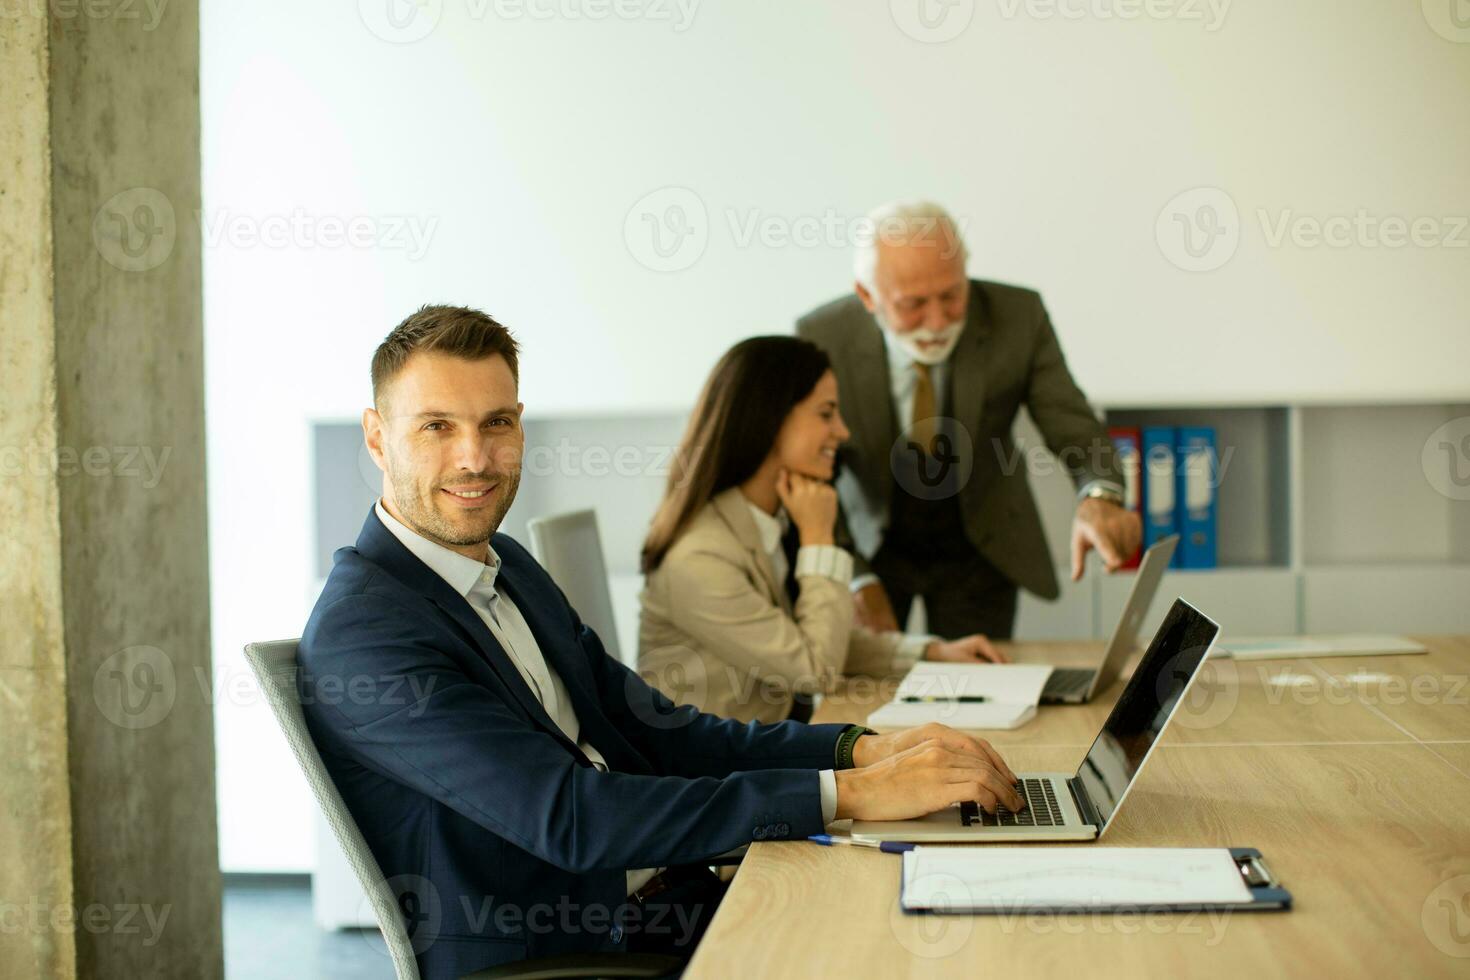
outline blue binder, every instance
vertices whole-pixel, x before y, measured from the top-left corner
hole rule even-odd
[[[1177,488],[1175,449],[1175,428],[1167,426],[1147,426],[1142,428],[1141,436],[1143,459],[1143,544],[1145,551],[1160,540],[1177,532],[1176,504]],[[1177,550],[1170,567],[1178,567],[1181,561]]]
[[[1200,569],[1216,567],[1218,464],[1215,430],[1210,427],[1179,427],[1176,434],[1176,456],[1177,477],[1176,516],[1181,539],[1177,555],[1178,567]]]

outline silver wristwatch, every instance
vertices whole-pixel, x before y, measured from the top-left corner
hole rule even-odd
[[[1108,486],[1093,486],[1082,495],[1082,499],[1098,499],[1121,506],[1125,503],[1122,494]]]

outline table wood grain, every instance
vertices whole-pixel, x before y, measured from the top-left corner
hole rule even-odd
[[[1255,846],[1296,900],[1290,912],[985,916],[913,916],[898,910],[899,858],[869,850],[786,842],[753,844],[688,971],[688,978],[804,977],[1149,976],[1470,976],[1470,637],[1422,637],[1429,655],[1245,662],[1211,661],[1102,842],[1114,846]],[[1034,720],[1015,732],[982,732],[1017,770],[1075,769],[1122,688],[1121,681],[1087,706],[1043,706]],[[891,695],[894,683],[854,679],[818,707],[814,720],[860,722]],[[1018,662],[1093,664],[1102,652],[1097,644],[1016,644],[1008,652]]]

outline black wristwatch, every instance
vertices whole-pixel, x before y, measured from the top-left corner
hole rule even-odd
[[[853,751],[857,740],[864,735],[877,735],[877,731],[858,725],[850,725],[840,734],[835,746],[835,770],[846,770],[854,768]]]

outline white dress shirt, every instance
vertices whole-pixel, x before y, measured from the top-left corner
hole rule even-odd
[[[889,367],[890,386],[900,434],[908,429],[913,420],[913,400],[918,381],[918,375],[912,355],[896,342],[888,329],[882,329]],[[937,364],[928,367],[934,391],[936,410],[943,414],[946,410],[950,368],[950,357]]]
[[[918,381],[914,358],[893,337],[889,330],[880,328],[884,340],[889,368],[890,390],[900,433],[905,432],[912,423],[914,394]],[[942,415],[947,409],[947,396],[951,370],[952,354],[943,361],[928,368],[934,391],[936,408]],[[1096,487],[1106,487],[1121,495],[1124,489],[1114,481],[1092,480],[1082,486],[1076,493],[1079,501]],[[850,581],[852,590],[857,591],[880,580],[875,574],[866,573]]]
[[[798,548],[795,575],[821,575],[842,584],[852,584],[853,559],[849,552],[835,545],[805,545]],[[779,508],[774,516],[747,501],[764,549],[772,564],[776,582],[785,584],[788,562],[781,541],[790,525],[790,518],[783,508]],[[922,655],[929,643],[938,638],[928,635],[903,635],[893,665],[895,671],[904,671],[912,667]]]

